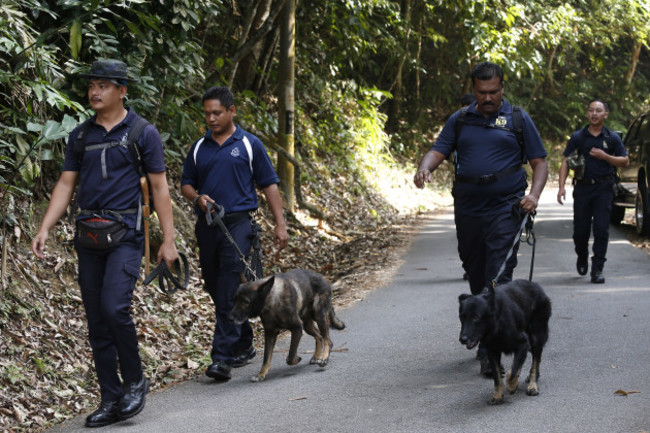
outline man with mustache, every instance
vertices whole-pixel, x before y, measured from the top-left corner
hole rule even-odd
[[[132,108],[124,106],[128,82],[135,80],[127,76],[127,64],[116,60],[100,60],[93,63],[89,74],[80,75],[88,81],[87,97],[95,115],[71,132],[66,149],[63,170],[54,190],[40,228],[32,243],[32,251],[40,259],[45,258],[44,250],[49,231],[66,211],[78,182],[76,203],[80,209],[74,243],[78,257],[78,278],[88,325],[88,332],[101,393],[101,405],[86,418],[86,427],[102,427],[137,415],[144,407],[149,381],[143,374],[136,330],[130,311],[135,284],[140,275],[140,267],[144,250],[144,235],[142,225],[140,174],[135,168],[133,156],[128,145],[129,134],[141,119]],[[143,166],[150,183],[164,239],[158,254],[158,262],[164,260],[170,267],[178,257],[175,241],[171,201],[166,176],[161,137],[156,127],[145,122],[136,144]],[[82,230],[83,224],[91,219],[98,229],[110,231],[103,246],[98,243],[99,236]]]
[[[471,75],[475,100],[468,108],[459,110],[449,118],[433,146],[422,159],[414,178],[415,185],[420,189],[432,181],[432,173],[453,151],[457,152],[453,190],[459,256],[467,274],[472,294],[478,294],[496,278],[514,242],[525,214],[534,212],[547,179],[548,171],[545,148],[534,124],[527,113],[521,109],[521,131],[514,131],[513,108],[503,97],[504,83],[502,69],[494,63],[481,62],[473,70]],[[517,264],[517,252],[519,244],[518,240],[496,283],[501,284],[512,280],[513,271]],[[484,348],[480,347],[478,356],[481,360],[481,373],[491,378],[492,373]],[[532,185],[527,195],[527,175],[523,165],[527,160],[532,170]]]
[[[564,151],[564,156],[559,175],[559,187],[557,200],[561,205],[566,198],[565,185],[569,170],[568,157],[575,149],[584,156],[584,173],[580,179],[574,176],[574,231],[573,236],[575,251],[578,257],[576,265],[579,275],[586,275],[588,271],[588,251],[590,234],[593,225],[594,240],[592,248],[593,254],[592,259],[591,282],[597,284],[605,283],[605,279],[602,274],[608,245],[610,216],[614,197],[613,187],[616,180],[616,167],[627,167],[630,163],[621,138],[603,125],[609,114],[608,105],[600,99],[595,99],[589,102],[587,111],[588,125],[573,133]]]
[[[248,260],[255,234],[250,214],[258,208],[256,186],[262,190],[276,223],[274,238],[276,247],[283,250],[288,244],[287,228],[283,215],[282,201],[278,187],[279,179],[261,141],[255,136],[234,123],[236,112],[233,95],[228,87],[212,87],[205,92],[202,99],[205,119],[209,128],[205,135],[193,144],[185,160],[181,184],[181,192],[187,200],[193,203],[198,217],[195,227],[204,287],[211,297],[215,306],[216,323],[211,353],[212,363],[204,374],[218,381],[228,381],[231,377],[231,369],[246,365],[256,354],[253,344],[253,333],[249,322],[239,325],[232,322],[228,316],[234,305],[234,296],[246,268],[240,259],[237,250],[219,226],[209,226],[206,217],[208,203],[223,205],[224,213],[222,219],[232,239]]]

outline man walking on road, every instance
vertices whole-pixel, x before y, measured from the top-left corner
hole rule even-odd
[[[415,185],[420,189],[432,180],[431,174],[452,152],[457,151],[455,177],[452,192],[454,198],[456,226],[459,256],[467,273],[472,294],[478,294],[495,279],[518,233],[524,214],[534,212],[547,179],[548,171],[544,146],[533,122],[528,114],[517,107],[516,111],[503,97],[504,83],[502,70],[498,65],[483,61],[472,70],[473,89],[476,101],[467,108],[459,110],[450,117],[430,151],[422,159],[414,178]],[[513,271],[517,263],[518,241],[503,273],[496,279],[499,284],[512,280]],[[481,360],[481,373],[491,376],[491,369],[483,348],[479,347],[478,355]],[[522,165],[527,159],[533,171],[531,191],[526,195],[527,186],[526,173]]]
[[[586,275],[588,271],[588,246],[592,225],[594,234],[591,278],[591,282],[597,284],[605,283],[605,279],[602,273],[605,261],[608,244],[610,216],[614,197],[613,187],[616,181],[616,167],[627,167],[630,163],[621,138],[603,125],[609,114],[607,105],[603,100],[595,99],[588,104],[588,125],[573,133],[563,153],[564,157],[559,174],[559,186],[557,200],[561,205],[566,198],[565,185],[569,170],[568,158],[575,150],[584,159],[584,168],[574,179],[574,230],[573,237],[577,259],[576,267],[579,275]]]
[[[114,59],[93,62],[90,74],[82,75],[88,79],[88,100],[96,115],[87,120],[87,130],[81,125],[71,132],[66,149],[64,166],[39,230],[32,243],[32,251],[39,258],[45,258],[44,250],[49,231],[66,211],[78,181],[77,203],[81,211],[78,217],[74,244],[78,255],[79,283],[86,314],[90,342],[101,392],[101,405],[86,420],[86,427],[100,427],[135,416],[144,408],[149,382],[143,374],[136,330],[130,311],[133,294],[144,251],[144,235],[141,229],[141,196],[140,177],[128,148],[128,137],[141,118],[131,109],[123,106],[128,81],[126,64]],[[154,126],[147,123],[136,142],[150,183],[164,239],[158,254],[158,261],[165,260],[170,267],[179,256],[174,243],[174,231],[171,201],[167,181],[160,134]],[[93,232],[83,228],[85,223],[94,225]],[[78,148],[78,140],[84,140],[84,147]],[[106,233],[101,241],[100,231]]]
[[[251,213],[259,208],[255,185],[261,188],[266,198],[276,223],[274,239],[276,246],[283,250],[288,244],[287,228],[283,215],[282,200],[277,186],[279,180],[263,145],[257,137],[245,131],[233,121],[236,112],[232,92],[227,87],[212,87],[203,94],[203,106],[206,122],[209,128],[205,136],[193,144],[184,164],[181,191],[185,198],[194,204],[198,217],[195,228],[199,250],[201,270],[206,290],[210,295],[215,306],[216,322],[211,353],[212,364],[204,374],[217,380],[224,381],[231,379],[231,367],[243,367],[256,355],[252,330],[248,322],[241,325],[234,324],[228,317],[234,305],[234,295],[245,269],[236,249],[220,227],[212,227],[206,222],[207,203],[217,203],[224,207],[225,214],[222,219],[227,229],[240,250],[248,256],[254,236]]]

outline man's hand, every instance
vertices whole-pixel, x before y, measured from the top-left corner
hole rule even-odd
[[[520,202],[520,207],[527,213],[531,213],[535,211],[538,205],[539,198],[536,196],[532,194],[527,194]]]
[[[414,177],[414,183],[418,189],[424,189],[425,183],[431,183],[432,179],[431,172],[428,170],[418,170]]]
[[[288,243],[288,234],[287,230],[286,225],[277,225],[275,228],[275,232],[274,241],[275,247],[281,250],[287,247]]]
[[[41,259],[45,258],[44,250],[46,242],[49,236],[48,231],[41,230],[37,234],[33,239],[31,247],[32,251],[37,258]]]
[[[590,157],[601,160],[606,160],[608,155],[603,149],[592,147],[589,152]]]
[[[163,242],[158,252],[157,259],[158,265],[163,259],[167,265],[169,269],[173,269],[173,264],[179,257],[177,249],[173,240],[168,242]]]
[[[566,192],[564,187],[560,187],[557,194],[557,202],[562,205],[564,204],[564,200],[566,200]]]

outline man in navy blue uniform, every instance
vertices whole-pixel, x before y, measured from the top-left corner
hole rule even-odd
[[[215,306],[216,323],[211,353],[212,364],[206,371],[206,375],[220,381],[231,379],[231,368],[246,365],[256,354],[253,344],[253,334],[249,322],[239,325],[230,321],[228,316],[234,305],[234,294],[242,280],[245,269],[236,249],[219,226],[210,227],[206,220],[207,202],[216,203],[224,208],[225,214],[222,219],[228,231],[239,248],[248,258],[254,236],[251,213],[258,208],[256,185],[262,190],[268,203],[276,224],[274,238],[276,247],[283,249],[288,245],[287,227],[283,215],[282,201],[278,187],[279,179],[261,141],[234,123],[233,119],[236,113],[233,96],[228,87],[212,87],[205,92],[202,99],[206,122],[209,128],[204,136],[193,144],[185,161],[181,185],[182,194],[194,205],[198,217],[195,228],[199,249],[200,263],[205,290],[209,293]]]
[[[522,144],[518,139],[513,127],[513,108],[503,97],[503,72],[498,65],[483,61],[472,70],[473,91],[476,99],[467,109],[458,111],[449,118],[434,145],[422,159],[414,178],[415,185],[420,189],[432,180],[431,174],[452,152],[457,151],[455,182],[452,191],[454,202],[459,255],[468,277],[471,293],[478,294],[495,279],[511,248],[521,225],[523,214],[535,211],[548,175],[545,149],[534,124],[527,113],[521,110],[522,122]],[[499,284],[512,280],[513,271],[517,263],[518,243],[498,280]],[[478,356],[482,358],[481,373],[491,376],[491,369],[483,350],[480,346]],[[532,185],[527,195],[527,176],[522,164],[527,159],[532,169]]]
[[[605,261],[608,244],[610,216],[614,197],[613,187],[616,181],[616,167],[628,167],[629,159],[621,139],[617,134],[603,126],[609,114],[608,106],[603,100],[595,99],[588,104],[588,125],[573,133],[564,151],[564,156],[559,175],[559,187],[557,200],[561,205],[566,198],[565,184],[569,171],[568,158],[576,149],[584,156],[584,172],[581,178],[574,178],[575,183],[573,192],[574,204],[574,230],[573,237],[577,261],[576,265],[579,275],[586,275],[588,271],[589,240],[592,227],[594,236],[591,277],[591,282],[597,284],[605,283],[605,279],[602,273]]]
[[[37,257],[42,259],[49,231],[66,211],[78,181],[79,187],[76,200],[81,211],[77,218],[78,228],[75,237],[75,247],[78,253],[79,283],[86,314],[90,342],[100,387],[101,403],[98,409],[86,418],[87,427],[99,427],[135,416],[143,409],[149,382],[144,376],[138,349],[137,334],[130,310],[135,283],[139,276],[144,247],[144,234],[139,228],[142,223],[139,210],[142,202],[140,179],[126,145],[131,128],[139,117],[133,109],[125,108],[123,103],[127,90],[128,77],[126,63],[114,60],[103,60],[92,63],[90,74],[81,75],[88,79],[88,97],[90,105],[96,114],[90,118],[85,140],[85,147],[80,154],[75,149],[81,126],[72,131],[68,139],[63,170],[53,191],[51,200],[39,230],[32,243],[32,250]],[[149,179],[164,238],[157,261],[165,260],[170,267],[178,257],[175,244],[172,208],[166,176],[162,144],[159,133],[153,125],[147,125],[140,136],[137,144],[141,152],[144,169]],[[122,236],[119,240],[116,233],[107,240],[115,242],[101,249],[89,248],[80,241],[79,224],[85,220],[91,220],[107,228],[116,227]]]

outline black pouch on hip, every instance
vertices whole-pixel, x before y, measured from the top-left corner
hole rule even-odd
[[[128,228],[125,223],[95,216],[94,217],[77,221],[77,234],[79,245],[88,249],[103,250],[111,248],[119,244],[121,240],[127,232]]]

